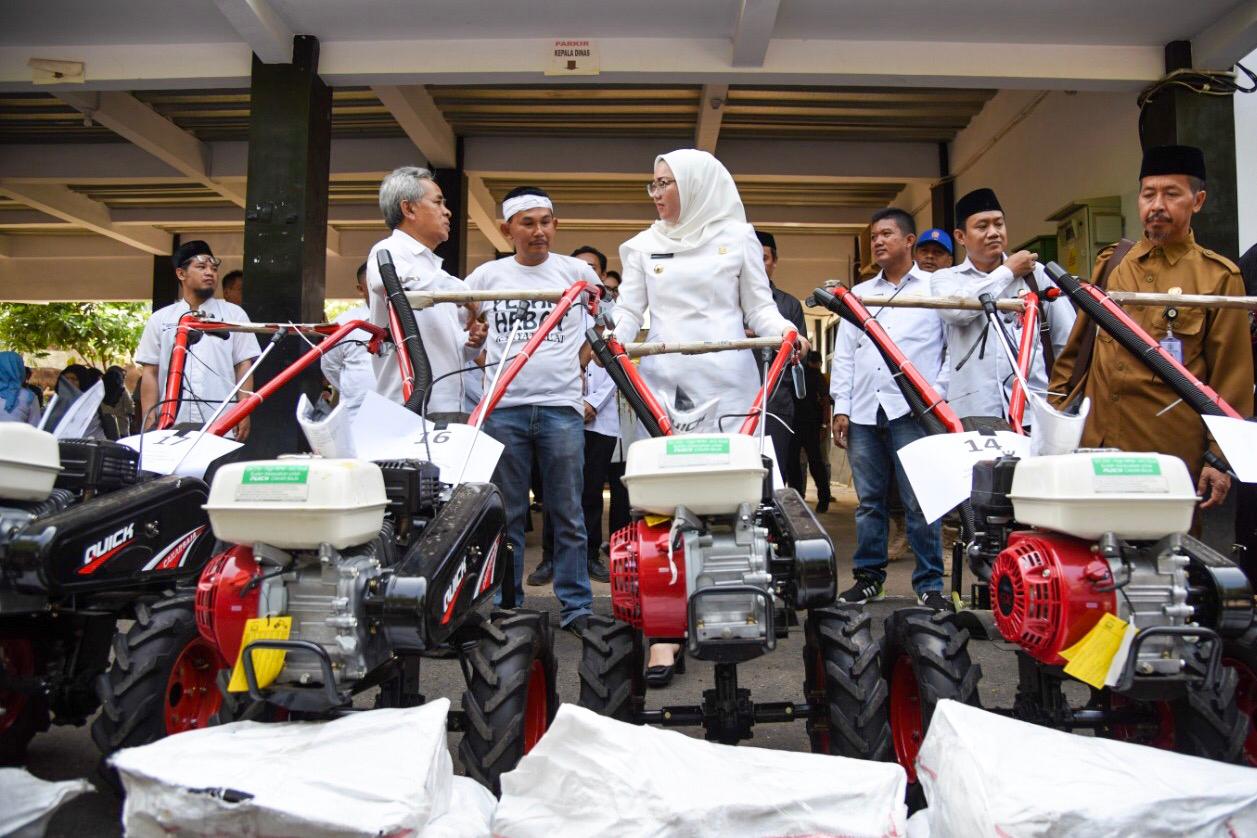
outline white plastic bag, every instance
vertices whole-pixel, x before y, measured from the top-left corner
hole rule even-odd
[[[1128,743],[1067,733],[1022,722],[949,700],[939,701],[918,757],[917,770],[927,798],[931,838],[977,838],[981,836],[1076,838],[1129,836],[1143,838],[1182,836],[1232,836],[1257,834],[1257,769],[1236,766]]]
[[[330,722],[270,724],[241,722],[184,733],[115,754],[110,761],[119,770],[126,792],[122,823],[129,836],[164,836],[174,832],[191,835],[300,836],[311,837],[421,833],[427,824],[447,811],[451,797],[452,764],[446,743],[447,698],[420,707],[355,713]]]
[[[344,401],[333,408],[322,402],[312,403],[304,392],[300,397],[296,410],[296,418],[314,453],[325,458],[353,458],[355,454],[351,432],[351,423],[358,403],[350,404]]]
[[[1069,415],[1053,409],[1045,399],[1033,392],[1028,392],[1028,402],[1031,412],[1030,456],[1065,454],[1075,451],[1080,444],[1091,403],[1090,398],[1084,398],[1077,415]]]
[[[91,783],[81,779],[62,782],[50,782],[38,778],[21,768],[0,768],[0,835],[9,838],[39,838],[44,835],[47,826],[56,810],[63,804],[84,793],[92,791]]]
[[[446,812],[430,821],[422,833],[422,838],[492,838],[491,825],[497,800],[488,789],[476,781],[466,777],[454,776],[450,804]]]
[[[820,755],[718,745],[673,732],[619,722],[570,704],[562,705],[550,730],[514,770],[502,776],[502,797],[494,814],[493,833],[501,838],[583,838],[594,835],[715,837],[808,835],[821,836],[904,836],[906,825],[905,774],[899,765]]]

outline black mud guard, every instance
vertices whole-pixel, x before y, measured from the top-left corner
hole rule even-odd
[[[195,478],[167,476],[114,491],[31,521],[10,542],[3,565],[4,577],[19,591],[52,595],[85,594],[149,588],[160,591],[178,580],[194,579],[211,556],[214,539],[204,507],[209,492],[205,482]]]
[[[465,618],[496,594],[498,576],[495,572],[496,562],[509,560],[510,551],[506,549],[504,504],[498,489],[491,483],[465,483],[454,489],[450,499],[425,529],[403,559],[397,571],[399,577],[416,576],[427,580],[426,599],[422,617],[427,646],[439,645],[461,626]]]

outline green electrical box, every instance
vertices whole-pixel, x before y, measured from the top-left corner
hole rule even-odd
[[[1068,204],[1046,219],[1057,222],[1056,249],[1058,262],[1073,275],[1089,276],[1099,251],[1104,247],[1120,239],[1124,231],[1120,196],[1112,196],[1079,200]]]
[[[1044,264],[1050,261],[1058,261],[1057,240],[1055,235],[1041,235],[1030,239],[1016,246],[1009,248],[1009,253],[1015,253],[1021,250],[1026,250],[1037,254],[1039,263]]]

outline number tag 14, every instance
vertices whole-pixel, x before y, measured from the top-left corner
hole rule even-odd
[[[1002,430],[990,436],[975,431],[961,434],[943,434],[925,437],[902,447],[897,454],[926,520],[932,523],[967,498],[971,492],[974,463],[1007,455],[1025,457],[1029,450],[1029,438]]]

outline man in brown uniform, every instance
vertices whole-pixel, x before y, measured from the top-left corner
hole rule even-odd
[[[1204,159],[1201,150],[1186,145],[1148,148],[1142,162],[1138,206],[1145,233],[1108,275],[1107,290],[1243,296],[1244,286],[1237,266],[1226,258],[1197,244],[1191,229],[1192,216],[1202,208],[1206,197]],[[1081,445],[1166,453],[1182,458],[1198,481],[1197,492],[1204,497],[1202,509],[1222,503],[1230,488],[1229,476],[1203,463],[1206,448],[1221,458],[1220,448],[1206,436],[1206,428],[1196,413],[1134,357],[1101,330],[1095,340],[1089,369],[1071,393],[1055,399],[1068,405],[1084,394],[1093,400]],[[1198,378],[1246,417],[1253,413],[1253,368],[1246,311],[1236,309],[1170,308],[1132,306],[1126,310],[1135,321]],[[1054,366],[1050,391],[1065,393],[1087,331],[1094,327],[1089,317],[1080,313],[1066,347]],[[1111,246],[1100,253],[1091,281],[1099,282],[1115,249]]]

